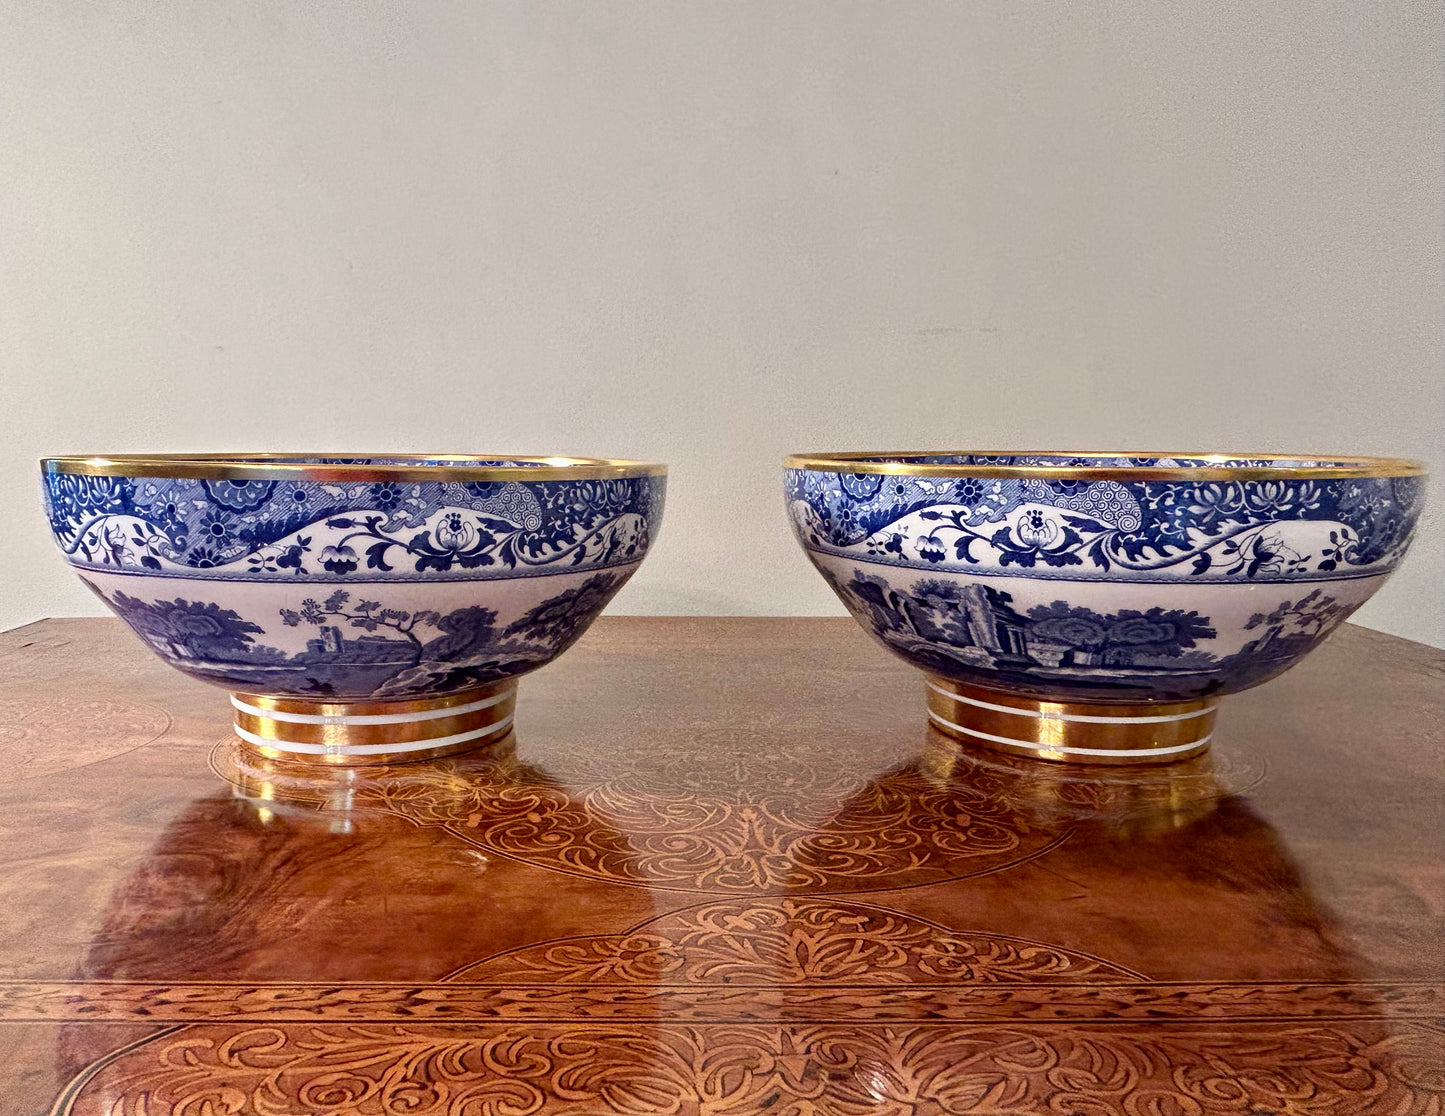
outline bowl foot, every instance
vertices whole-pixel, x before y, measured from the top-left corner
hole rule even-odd
[[[472,750],[502,739],[511,728],[517,684],[515,679],[438,698],[391,702],[312,701],[232,692],[231,701],[235,711],[235,732],[247,749],[266,758],[333,766],[350,766],[425,760]]]
[[[1124,704],[1063,703],[1046,701],[929,676],[927,698],[930,723],[945,734],[981,747],[1057,762],[1084,764],[1155,764],[1179,761],[1205,752],[1213,733],[1217,698],[1172,703]]]

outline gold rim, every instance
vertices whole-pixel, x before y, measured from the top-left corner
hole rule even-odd
[[[416,481],[540,481],[616,479],[667,475],[664,464],[631,460],[559,456],[366,453],[301,453],[270,452],[234,454],[65,455],[41,459],[43,472],[89,475],[201,479],[263,479],[343,482],[385,480]],[[295,458],[334,457],[354,458],[375,457],[397,464],[319,464],[295,462]],[[455,464],[487,456],[527,464],[494,466]]]
[[[1195,481],[1238,481],[1417,476],[1427,475],[1423,462],[1405,459],[1313,454],[1115,451],[1015,450],[927,450],[797,454],[785,457],[784,468],[841,473],[899,475],[935,478],[980,477],[994,479],[1066,479],[1132,481],[1184,480]],[[985,465],[921,464],[911,458],[966,455],[984,456],[1053,456],[1092,459],[1126,457],[1189,458],[1213,463],[1196,466]],[[1222,462],[1240,458],[1281,462],[1332,462],[1328,465],[1231,466]]]

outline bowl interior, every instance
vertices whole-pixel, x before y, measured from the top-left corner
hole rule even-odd
[[[878,452],[801,454],[788,458],[788,467],[837,472],[883,473],[946,476],[981,475],[997,477],[1090,476],[1096,479],[1285,479],[1309,477],[1404,476],[1424,474],[1421,463],[1399,459],[1324,455],[1237,454],[1200,452],[1035,451],[900,451]]]
[[[377,466],[471,467],[545,468],[550,464],[586,464],[588,459],[503,457],[499,456],[394,455],[241,454],[211,457],[177,458],[199,462],[213,461],[219,464],[235,464]]]
[[[148,454],[70,455],[42,459],[41,466],[44,473],[131,477],[264,480],[383,481],[389,480],[490,481],[518,480],[537,481],[605,479],[665,475],[666,467],[657,463],[619,459],[560,456],[418,454],[379,453],[368,454],[280,452],[230,454]]]

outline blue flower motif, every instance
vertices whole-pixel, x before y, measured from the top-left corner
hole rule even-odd
[[[1291,513],[1297,514],[1318,509],[1320,496],[1317,486],[1311,480],[1295,484],[1285,481],[1259,481],[1250,485],[1246,492],[1246,502],[1252,511],[1277,515]]]
[[[573,517],[585,519],[590,514],[597,517],[614,515],[637,510],[638,487],[627,481],[578,481],[563,482],[550,491],[543,503],[548,510],[565,512]]]
[[[1403,507],[1394,499],[1398,488],[1414,504],[1418,496],[1418,478],[1403,478],[1416,483],[1399,486],[1386,479],[1361,478],[1344,481],[1337,486],[1336,518],[1359,533],[1358,547],[1349,555],[1353,565],[1373,562],[1405,543],[1414,527],[1419,509]]]
[[[1198,483],[1182,488],[1168,487],[1161,505],[1168,517],[1167,524],[1162,525],[1161,533],[1180,539],[1187,538],[1190,528],[1196,528],[1208,535],[1218,535],[1223,523],[1240,521],[1245,509],[1245,493],[1240,483]]]
[[[1366,479],[1349,479],[1339,484],[1337,494],[1337,506],[1340,513],[1361,518],[1367,518],[1374,512],[1381,501],[1382,493],[1376,484]]]
[[[917,545],[917,553],[920,558],[931,563],[938,563],[944,560],[946,553],[943,543],[931,535],[920,539]]]
[[[1424,487],[1423,481],[1417,476],[1394,478],[1391,488],[1395,504],[1407,515],[1413,515],[1418,509],[1422,500]]]
[[[169,547],[177,550],[184,549],[186,544],[187,526],[186,517],[195,509],[173,490],[161,493],[145,507],[147,523],[168,541]]]
[[[922,494],[917,481],[911,478],[897,476],[885,477],[881,490],[881,496],[890,502],[900,504],[907,504]]]
[[[378,508],[389,512],[401,503],[405,495],[405,486],[391,482],[380,482],[371,485],[369,490],[371,499]]]
[[[1050,546],[1059,536],[1060,527],[1053,517],[1047,515],[1038,509],[1030,509],[1021,516],[1016,527],[1016,534],[1026,546],[1038,548]]]
[[[879,490],[885,479],[884,474],[860,474],[839,474],[839,481],[843,491],[856,500],[867,500],[873,497]]]
[[[1196,485],[1186,506],[1198,517],[1207,521],[1232,517],[1244,507],[1245,495],[1242,485],[1231,482],[1220,484],[1206,484]]]
[[[959,503],[970,508],[976,505],[986,494],[986,482],[976,478],[963,478],[954,483],[954,499]]]
[[[501,491],[502,485],[496,482],[471,481],[464,483],[463,488],[475,499],[489,499],[495,496]]]
[[[70,537],[85,520],[97,515],[111,513],[125,513],[134,511],[132,482],[125,478],[59,473],[47,473],[44,478],[49,507],[49,516],[53,530],[62,537]]]
[[[213,568],[223,564],[221,559],[213,548],[204,546],[197,546],[189,551],[185,558],[185,564],[194,568]]]
[[[250,511],[260,507],[269,500],[276,486],[277,481],[255,480],[207,480],[202,481],[202,486],[207,496],[213,503],[236,512]]]
[[[347,545],[325,547],[321,552],[320,558],[323,568],[335,574],[345,574],[354,571],[359,563],[356,551]]]
[[[233,532],[233,526],[229,516],[218,510],[212,509],[207,511],[200,521],[198,527],[201,538],[213,545],[223,545],[231,540]]]
[[[469,548],[478,540],[478,533],[476,528],[459,514],[451,513],[442,518],[435,531],[436,542],[440,547],[453,552]]]
[[[150,509],[152,513],[169,522],[179,523],[183,521],[187,510],[184,501],[174,494],[170,494],[150,505]]]

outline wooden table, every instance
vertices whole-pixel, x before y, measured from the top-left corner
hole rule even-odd
[[[114,620],[48,620],[0,637],[0,1114],[172,1114],[869,1113],[1246,1114],[1440,1113],[1445,1100],[1445,882],[1443,878],[1445,655],[1420,645],[1349,627],[1285,678],[1225,703],[1213,752],[1174,769],[1072,769],[972,752],[925,728],[922,679],[878,649],[848,620],[603,618],[573,652],[522,684],[514,735],[501,750],[432,763],[308,778],[247,763],[232,742],[225,694],[169,671]]]

